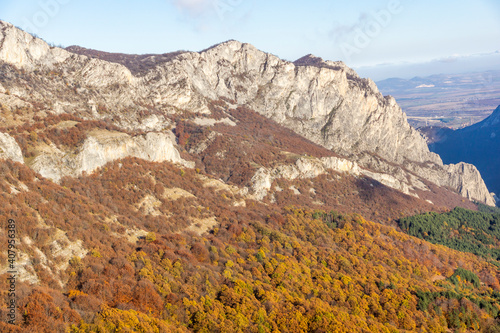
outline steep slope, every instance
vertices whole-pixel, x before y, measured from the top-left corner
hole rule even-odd
[[[406,160],[439,162],[439,158],[428,152],[418,133],[407,124],[405,117],[392,98],[383,98],[372,81],[359,78],[353,71],[341,63],[326,62],[326,67],[317,66],[295,65],[259,51],[250,45],[232,41],[220,45],[200,54],[192,54],[196,67],[183,67],[188,77],[194,77],[198,80],[192,83],[193,90],[212,99],[221,96],[235,100],[239,104],[245,105],[310,139],[315,142],[344,155],[354,155],[367,151],[375,153],[388,160],[400,163]],[[214,72],[218,75],[211,75],[210,71]]]
[[[127,129],[151,131],[162,131],[172,125],[169,119],[184,112],[211,115],[210,103],[223,99],[227,101],[227,108],[246,106],[317,143],[377,172],[385,172],[392,164],[405,165],[393,177],[411,192],[417,190],[411,179],[415,176],[452,188],[468,197],[492,205],[494,201],[474,167],[449,168],[443,166],[439,157],[429,151],[420,134],[409,125],[404,114],[391,97],[382,97],[372,80],[362,79],[353,71],[340,62],[326,62],[309,55],[293,64],[261,51],[248,44],[231,41],[220,44],[203,51],[179,53],[158,64],[139,76],[134,76],[129,69],[122,65],[71,53],[57,48],[44,47],[42,42],[6,23],[1,22],[0,58],[3,62],[0,103],[15,115],[7,114],[6,121],[14,125],[33,118],[34,114],[42,116],[48,112],[73,113],[88,119],[104,119]],[[375,155],[366,159],[366,154]]]
[[[384,172],[377,172],[341,157],[331,151],[312,142],[255,112],[244,107],[240,107],[227,113],[236,124],[228,125],[224,122],[219,122],[211,127],[198,125],[193,122],[186,120],[180,123],[175,130],[181,150],[186,150],[195,161],[197,168],[215,177],[244,189],[255,197],[269,203],[282,202],[283,198],[295,198],[294,203],[320,207],[330,205],[339,211],[348,212],[357,207],[364,207],[360,213],[377,221],[387,221],[387,217],[383,204],[405,210],[420,207],[425,210],[428,204],[434,205],[433,210],[445,207],[453,208],[458,205],[470,208],[468,201],[447,189],[432,184],[410,173],[406,173],[417,190],[410,189],[406,182],[400,182],[398,174],[406,174],[397,166]],[[351,179],[354,183],[350,181],[339,186],[332,180],[341,178],[331,176],[331,172],[343,174],[342,180]],[[324,197],[319,189],[331,191],[333,196]],[[217,113],[217,108],[213,108],[212,113]],[[198,118],[194,120],[198,123],[202,120]]]
[[[63,179],[60,185],[44,179],[22,164],[6,161],[0,161],[0,214],[16,220],[17,234],[15,267],[20,269],[16,284],[16,325],[6,324],[7,302],[0,303],[0,331],[5,332],[85,332],[112,331],[177,332],[224,331],[302,332],[313,331],[354,332],[360,330],[376,332],[406,330],[444,331],[461,327],[494,330],[498,324],[500,277],[498,267],[483,258],[434,245],[402,233],[389,226],[367,221],[358,214],[341,214],[326,203],[321,209],[302,208],[293,204],[298,198],[281,183],[283,189],[276,203],[263,203],[243,196],[233,188],[190,169],[185,171],[170,163],[155,163],[133,158],[113,162],[91,175]],[[381,211],[394,217],[406,216],[404,204],[389,204],[402,198],[395,191],[349,176],[333,172],[323,179],[314,179],[316,189],[317,196],[347,202],[357,200],[355,209],[373,207],[371,200],[379,197]],[[3,250],[0,254],[0,296],[8,301],[7,254]],[[0,242],[7,244],[7,232],[0,228]],[[302,191],[310,184],[295,182],[290,184]],[[360,184],[358,195],[347,185],[351,182]],[[406,196],[403,201],[417,200]]]
[[[485,182],[490,190],[498,194],[500,193],[500,105],[489,117],[480,122],[468,127],[454,131],[446,129],[435,131],[431,129],[423,129],[424,134],[430,132],[435,133],[428,135],[432,138],[428,145],[432,151],[439,154],[446,163],[455,163],[462,161],[474,164],[478,168],[482,175]]]

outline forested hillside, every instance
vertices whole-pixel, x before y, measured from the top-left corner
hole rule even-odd
[[[20,273],[17,283],[17,326],[0,322],[2,332],[109,332],[117,331],[168,332],[331,332],[421,330],[444,332],[450,328],[495,328],[498,320],[498,268],[490,257],[473,256],[406,235],[396,229],[398,219],[434,210],[443,213],[458,205],[469,208],[477,207],[459,196],[434,186],[427,196],[433,204],[387,187],[373,179],[330,170],[317,176],[291,178],[277,177],[265,198],[257,200],[244,189],[252,185],[255,170],[296,164],[299,159],[312,160],[336,155],[246,108],[239,108],[225,113],[222,101],[211,104],[216,122],[213,126],[200,125],[193,115],[182,114],[171,120],[178,123],[174,131],[182,157],[195,162],[195,168],[186,168],[166,162],[154,163],[135,158],[116,160],[92,173],[75,178],[65,177],[57,184],[44,178],[24,165],[3,159],[0,164],[1,216],[15,220],[17,227],[17,263]],[[64,115],[50,115],[31,124],[3,129],[19,142],[27,165],[42,146],[51,145],[70,153],[76,151],[89,132],[100,130],[112,132],[120,130],[109,123]],[[2,319],[7,315],[8,281],[2,277]],[[220,121],[229,115],[237,125],[228,125]],[[2,229],[0,243],[7,244],[7,233]],[[1,263],[8,261],[7,252],[1,252]],[[136,130],[127,132],[131,137],[144,134]]]
[[[484,209],[488,212],[477,212],[457,207],[451,212],[440,214],[433,212],[401,219],[399,223],[402,229],[411,235],[428,241],[435,244],[441,244],[460,251],[472,253],[490,260],[496,265],[500,266],[500,213],[491,213],[492,209]]]
[[[136,159],[126,159],[109,164],[95,174],[74,179],[67,178],[59,185],[40,178],[28,168],[8,161],[1,164],[2,215],[16,220],[20,242],[19,251],[32,256],[25,274],[38,278],[38,283],[18,282],[18,326],[0,323],[2,332],[106,332],[110,331],[177,332],[309,332],[396,332],[400,330],[444,332],[448,329],[495,329],[499,310],[498,268],[484,258],[454,250],[406,235],[389,226],[368,221],[351,209],[352,213],[340,213],[327,209],[310,209],[297,203],[293,195],[283,197],[275,204],[246,199],[231,187],[203,175],[196,170],[183,169],[167,163],[151,163]],[[72,244],[73,254],[58,251],[57,244]],[[2,297],[7,301],[7,280],[2,278]],[[0,242],[6,244],[6,234],[2,232]],[[7,310],[2,307],[2,318]],[[404,212],[393,211],[394,216]]]

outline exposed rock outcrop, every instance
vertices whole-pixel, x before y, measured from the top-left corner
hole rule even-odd
[[[477,168],[473,165],[461,162],[457,164],[444,165],[443,167],[425,167],[415,164],[408,164],[407,168],[426,179],[440,186],[443,186],[451,188],[455,190],[463,196],[471,200],[485,203],[485,204],[495,206],[495,201],[491,194],[488,190]]]
[[[406,163],[404,167],[389,163],[379,158],[365,154],[359,158],[360,164],[382,172],[383,174],[392,175],[395,180],[404,188],[411,190],[430,190],[419,178],[429,181],[439,186],[447,187],[455,190],[463,196],[471,200],[481,202],[490,205],[495,205],[495,201],[485,184],[479,172],[475,166],[470,164],[464,163],[445,165],[434,164],[429,162],[424,164],[414,163]],[[385,183],[380,181],[389,187],[396,188],[399,186],[391,186],[389,181]],[[365,172],[364,174],[371,177],[370,174]]]
[[[39,284],[40,280],[33,266],[34,266],[35,259],[43,269],[50,273],[56,282],[62,287],[67,282],[60,279],[60,274],[68,268],[70,259],[75,258],[82,258],[86,255],[88,250],[83,245],[82,240],[70,241],[65,233],[60,229],[55,228],[50,241],[45,245],[44,253],[38,247],[33,244],[33,240],[28,236],[22,237],[22,243],[25,250],[17,253],[16,269],[17,271],[17,280],[32,284]],[[0,276],[6,273],[10,270],[8,265],[0,265]],[[39,225],[45,228],[50,228],[43,222]]]
[[[371,80],[360,78],[356,73],[340,62],[325,62],[325,67],[306,66],[296,65],[260,51],[248,44],[230,41],[202,53],[192,53],[180,55],[178,62],[167,64],[168,72],[183,74],[186,79],[186,87],[194,94],[213,99],[224,97],[236,100],[238,104],[248,106],[260,113],[295,131],[313,141],[346,156],[355,155],[364,151],[373,152],[391,161],[402,163],[405,159],[419,162],[430,161],[439,163],[440,159],[436,154],[430,153],[425,142],[417,131],[407,123],[406,117],[392,97],[383,97]],[[200,100],[192,96],[191,101]]]
[[[13,137],[5,133],[0,133],[0,159],[10,159],[20,163],[24,163],[23,157],[21,149]]]
[[[494,202],[485,185],[475,177],[468,176],[472,170],[471,166],[459,170],[443,166],[442,162],[438,155],[430,152],[425,141],[418,132],[409,125],[405,115],[392,97],[383,97],[371,80],[363,79],[340,62],[319,62],[322,66],[308,66],[296,65],[260,51],[248,44],[230,41],[204,52],[183,54],[178,60],[166,65],[165,73],[176,73],[178,80],[184,78],[184,88],[190,91],[189,99],[180,98],[180,107],[206,112],[202,96],[209,99],[227,98],[234,99],[239,105],[246,105],[317,143],[355,160],[366,151],[382,157],[381,162],[415,165],[413,172],[442,186],[449,186],[468,198],[491,204]],[[412,187],[406,180],[410,175],[401,176],[402,168],[397,176],[384,172],[385,167],[376,167],[372,164],[363,165],[378,172],[369,175],[385,184],[409,194]],[[437,168],[441,177],[430,177]],[[379,178],[380,172],[385,174]]]
[[[99,130],[91,132],[81,147],[78,148],[76,153],[67,153],[60,150],[54,146],[46,146],[42,149],[42,153],[36,157],[31,166],[36,171],[42,175],[57,182],[65,175],[78,176],[84,172],[90,173],[109,162],[126,157],[135,157],[154,162],[159,162],[168,161],[181,164],[187,167],[193,167],[194,163],[183,160],[175,147],[171,138],[166,133],[155,133],[151,132],[143,136],[131,137],[124,133]]]
[[[0,59],[5,62],[13,65],[19,68],[32,69],[38,68],[41,66],[51,66],[64,61],[73,54],[59,48],[50,47],[47,43],[40,39],[35,37],[30,34],[18,29],[11,24],[4,22],[0,22]]]
[[[320,159],[314,158],[301,158],[297,160],[295,164],[281,165],[272,169],[264,168],[260,168],[251,179],[251,189],[253,194],[258,200],[262,200],[269,192],[275,179],[282,178],[289,180],[293,180],[299,178],[314,178],[327,173],[330,170],[355,176],[365,176],[373,179],[389,187],[393,188],[406,194],[416,196],[411,190],[415,190],[406,178],[402,179],[398,179],[390,174],[375,172],[361,168],[357,163],[342,158],[334,157],[325,157]]]
[[[449,175],[448,181],[445,185],[458,190],[461,195],[470,199],[480,201],[492,206],[495,206],[495,201],[491,194],[487,189],[485,184],[477,168],[473,165],[461,162],[462,163],[445,165],[445,169]],[[469,186],[472,184],[478,184],[475,186]]]

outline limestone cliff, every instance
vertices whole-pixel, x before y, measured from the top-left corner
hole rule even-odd
[[[24,163],[23,157],[21,149],[13,137],[5,133],[0,133],[0,158],[6,159],[10,159],[20,163]]]
[[[143,136],[131,137],[124,133],[100,130],[91,132],[88,137],[80,147],[78,147],[76,152],[64,152],[54,146],[45,146],[41,148],[41,152],[34,160],[31,165],[32,168],[43,176],[57,182],[64,176],[78,176],[85,172],[89,174],[98,168],[103,166],[107,163],[115,160],[127,157],[135,157],[154,162],[159,162],[168,161],[176,163],[189,167],[193,167],[194,163],[183,160],[175,147],[171,138],[167,135],[163,133],[155,133],[151,132]]]
[[[1,21],[0,26],[0,59],[5,62],[20,68],[24,68],[32,70],[41,66],[50,66],[64,61],[71,56],[71,53],[65,51],[59,48],[53,48],[43,41],[23,31],[18,29],[12,25]]]
[[[205,52],[183,54],[175,61],[166,65],[164,70],[167,76],[185,79],[185,89],[190,91],[190,103],[199,109],[202,104],[199,95],[212,99],[223,97],[234,99],[239,105],[247,105],[258,112],[294,130],[315,142],[346,156],[353,155],[366,151],[374,152],[384,158],[401,164],[406,160],[422,162],[427,161],[439,163],[440,159],[436,154],[430,153],[425,142],[417,131],[407,123],[406,117],[392,97],[382,97],[372,80],[362,79],[341,62],[324,62],[324,66],[310,66],[291,63],[260,51],[248,44],[231,41],[219,45]],[[187,103],[178,107],[187,107],[192,106]]]
[[[140,114],[155,110],[154,131],[162,131],[168,126],[167,116],[182,112],[209,114],[208,102],[223,98],[230,102],[227,107],[245,105],[318,144],[332,150],[376,174],[384,173],[391,177],[382,177],[386,183],[407,192],[422,186],[413,178],[420,177],[454,189],[470,198],[490,204],[494,201],[480,177],[472,167],[444,167],[438,155],[431,153],[421,135],[408,124],[405,115],[392,97],[383,97],[372,80],[361,78],[351,69],[341,62],[324,61],[313,56],[307,56],[293,63],[258,50],[251,45],[230,40],[201,52],[179,53],[168,60],[152,66],[146,71],[135,76],[123,65],[53,48],[8,24],[0,21],[0,62],[7,64],[2,88],[10,91],[9,99],[0,92],[0,102],[8,106],[16,102],[42,103],[45,107],[44,112],[71,112],[90,119],[113,119],[116,124],[125,128],[144,129],[152,122]],[[85,163],[70,161],[64,164],[71,170],[86,170]],[[396,174],[385,173],[386,169],[391,169],[393,164],[405,166]],[[12,67],[25,69],[25,74],[19,75]],[[97,150],[91,158],[102,161]],[[375,159],[365,159],[366,154],[373,155]],[[58,174],[66,173],[62,167]],[[49,74],[50,84],[45,79]]]
[[[495,205],[495,201],[491,194],[483,191],[486,187],[480,173],[474,165],[461,162],[461,163],[445,165],[445,169],[450,176],[449,181],[445,184],[457,190],[461,195],[470,199],[484,202],[489,205]],[[478,186],[472,187],[469,184],[478,184]]]
[[[369,166],[385,175],[391,175],[397,182],[400,186],[409,190],[420,190],[429,191],[430,189],[420,180],[423,179],[429,181],[439,186],[451,188],[470,200],[477,201],[493,206],[495,205],[495,200],[488,190],[479,172],[475,166],[470,164],[464,163],[445,165],[440,165],[429,163],[420,164],[418,163],[407,163],[403,166],[393,164],[376,157],[367,154],[363,154],[358,157],[359,164]],[[397,186],[391,186],[390,183],[385,183],[380,181],[386,185],[398,189]],[[369,172],[364,174],[370,176]],[[374,177],[371,177],[375,179],[380,180]]]

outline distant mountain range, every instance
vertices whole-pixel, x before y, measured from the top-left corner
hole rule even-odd
[[[424,77],[437,74],[436,73],[451,75],[482,72],[496,69],[500,69],[500,50],[486,53],[463,55],[451,55],[447,57],[434,59],[429,61],[417,62],[412,63],[410,62],[390,63],[392,62],[374,65],[357,67],[353,68],[362,76],[369,77],[377,81],[380,81],[389,78],[398,77],[408,79],[417,76]]]
[[[500,105],[489,117],[482,121],[471,126],[457,130],[453,130],[446,128],[428,127],[419,129],[428,139],[430,150],[439,154],[445,163],[454,163],[461,161],[474,164],[479,170],[489,189],[499,195],[500,193]]]
[[[444,127],[460,128],[480,121],[486,118],[496,106],[500,104],[500,70],[462,74],[443,74],[424,77],[417,77],[410,79],[392,78],[377,82],[377,86],[383,94],[393,95],[396,99],[408,116],[408,120],[413,126],[418,127],[429,125]]]

